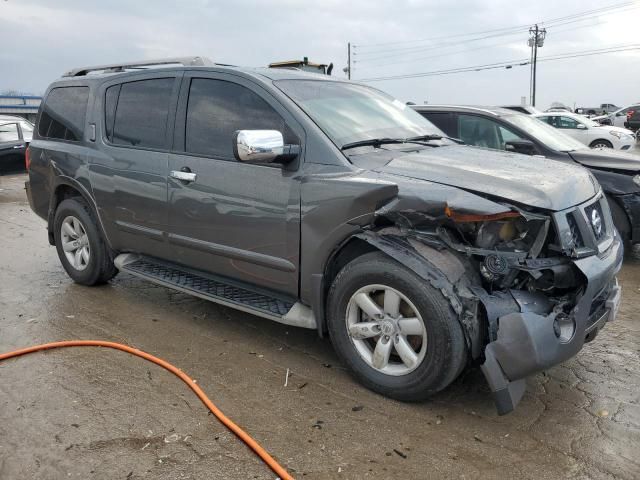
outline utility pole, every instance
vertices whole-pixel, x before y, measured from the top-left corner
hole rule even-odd
[[[537,63],[537,52],[538,48],[543,46],[546,35],[546,29],[539,29],[537,23],[535,26],[530,28],[529,32],[531,36],[528,40],[528,45],[532,48],[531,61],[530,93],[531,105],[535,107],[536,103],[536,85]]]
[[[349,41],[348,46],[348,60],[347,73],[348,79],[351,79],[351,44]]]

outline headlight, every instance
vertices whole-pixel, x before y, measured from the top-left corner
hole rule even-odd
[[[613,131],[608,132],[613,136],[614,136],[619,139],[623,139],[622,138],[627,135],[621,132]]]
[[[633,176],[633,181],[636,185],[640,186],[640,174]]]

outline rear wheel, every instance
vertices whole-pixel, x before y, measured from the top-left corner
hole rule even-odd
[[[613,148],[613,146],[611,142],[607,140],[603,139],[599,139],[592,142],[590,145],[591,148]]]
[[[118,271],[113,262],[113,257],[103,238],[92,213],[85,201],[79,197],[63,200],[57,208],[54,220],[54,234],[56,247],[60,260],[68,275],[77,283],[85,285],[94,285],[104,283],[114,277]]]
[[[341,359],[364,385],[381,394],[404,401],[422,400],[446,387],[458,376],[466,364],[467,356],[463,333],[459,322],[448,301],[440,292],[410,270],[382,253],[374,252],[358,258],[343,268],[336,277],[329,293],[328,304],[328,328],[333,345]]]

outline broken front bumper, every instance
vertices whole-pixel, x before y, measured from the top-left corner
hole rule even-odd
[[[587,282],[584,292],[568,316],[574,327],[572,335],[567,338],[558,335],[555,312],[541,313],[539,303],[525,292],[515,291],[510,292],[517,306],[516,311],[505,311],[498,319],[497,339],[486,346],[485,361],[481,367],[493,393],[498,413],[502,415],[512,411],[524,394],[526,377],[562,362],[576,355],[585,343],[593,339],[601,327],[617,315],[621,296],[621,291],[615,276],[622,265],[623,249],[620,239],[616,236],[610,248],[602,254],[574,260],[574,264],[584,276]],[[491,301],[492,296],[487,296],[484,301]]]

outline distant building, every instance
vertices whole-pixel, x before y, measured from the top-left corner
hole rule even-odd
[[[20,95],[0,95],[0,115],[14,115],[23,117],[35,123],[35,121],[42,97],[38,96]]]

